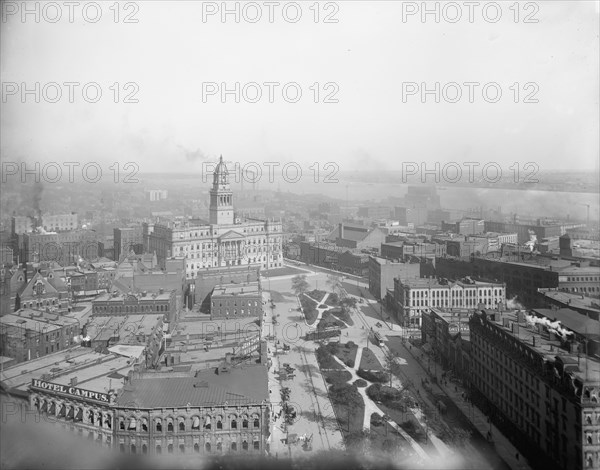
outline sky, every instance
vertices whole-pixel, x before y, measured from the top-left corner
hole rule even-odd
[[[278,3],[269,22],[269,2],[226,2],[230,11],[239,10],[238,23],[233,13],[222,18],[223,2],[159,1],[114,2],[80,2],[70,22],[67,3],[25,2],[31,12],[23,17],[23,2],[3,2],[0,51],[2,88],[0,158],[4,161],[97,163],[106,169],[114,162],[136,162],[140,172],[195,172],[203,162],[223,156],[229,162],[295,162],[303,168],[334,161],[341,170],[400,170],[403,162],[497,162],[502,168],[534,162],[542,169],[599,169],[599,21],[597,1],[550,1],[532,2],[498,2],[480,2],[469,21],[469,6],[464,2],[426,2],[431,11],[439,10],[438,23],[433,13],[422,18],[423,2],[361,1]],[[234,90],[239,82],[239,93],[221,94],[224,89]],[[97,89],[103,94],[95,103]],[[422,95],[423,88],[435,91]]]

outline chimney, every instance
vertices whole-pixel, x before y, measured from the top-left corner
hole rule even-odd
[[[339,223],[339,238],[342,239],[344,238],[344,230],[343,223]]]
[[[70,384],[72,386],[77,386],[78,380],[78,378],[77,377],[73,377],[72,379],[71,377]]]

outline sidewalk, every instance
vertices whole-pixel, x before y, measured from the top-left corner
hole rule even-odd
[[[471,403],[465,400],[466,392],[461,385],[450,381],[446,386],[442,385],[440,378],[442,369],[441,364],[438,369],[438,385],[432,384],[433,387],[436,387],[452,400],[457,407],[479,432],[485,437],[490,431],[496,452],[505,462],[512,469],[527,470],[531,469],[525,458],[503,434],[493,424],[488,421],[488,417],[478,408]],[[412,349],[407,348],[405,343],[404,348],[417,362],[422,368],[432,376],[435,375],[427,370],[427,353],[423,353],[420,348],[413,345],[418,354],[414,354]],[[423,354],[423,361],[417,356]],[[432,363],[435,360],[431,358]]]

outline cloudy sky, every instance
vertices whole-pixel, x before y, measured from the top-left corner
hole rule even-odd
[[[509,8],[513,2],[499,2],[500,10],[483,2],[474,10],[471,23],[465,2],[427,2],[429,9],[440,8],[439,23],[433,14],[421,17],[421,2],[363,1],[321,2],[300,2],[300,9],[284,1],[273,7],[273,22],[269,22],[269,6],[265,3],[228,2],[228,9],[240,8],[239,23],[233,14],[221,17],[222,2],[150,1],[120,3],[117,23],[112,2],[100,2],[100,10],[81,1],[70,23],[68,6],[57,1],[57,7],[29,1],[30,10],[40,9],[38,18],[32,13],[22,17],[22,2],[3,2],[1,41],[2,110],[1,115],[1,160],[101,162],[137,162],[141,171],[196,171],[202,161],[222,154],[230,161],[294,161],[307,166],[314,162],[337,161],[341,170],[372,169],[399,169],[402,162],[494,161],[506,168],[514,162],[536,162],[541,169],[598,169],[599,41],[598,1],[554,1],[521,2],[519,9]],[[234,93],[221,96],[222,83],[232,90],[240,83],[240,103]],[[421,96],[421,87],[433,88],[440,83],[439,104],[434,93]],[[420,88],[412,95],[403,94],[412,81]],[[261,99],[254,103],[257,87],[244,85],[253,82],[260,84]],[[67,82],[77,82],[71,104]],[[471,103],[466,82],[476,82]],[[24,87],[34,90],[37,81],[40,93],[22,94]],[[271,104],[267,82],[276,82]],[[97,88],[103,93],[100,100],[92,104]],[[82,85],[96,83],[88,88],[84,99]],[[293,103],[298,88],[303,94]],[[498,89],[503,95],[493,104]],[[253,23],[259,10],[263,17]]]

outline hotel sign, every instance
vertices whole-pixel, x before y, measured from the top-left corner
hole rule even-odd
[[[31,387],[41,390],[69,395],[81,399],[86,399],[109,403],[109,395],[105,393],[91,391],[71,386],[57,384],[37,379],[32,379]]]
[[[457,335],[461,332],[468,332],[469,330],[469,325],[464,323],[449,323],[448,326],[448,333],[453,336]]]

